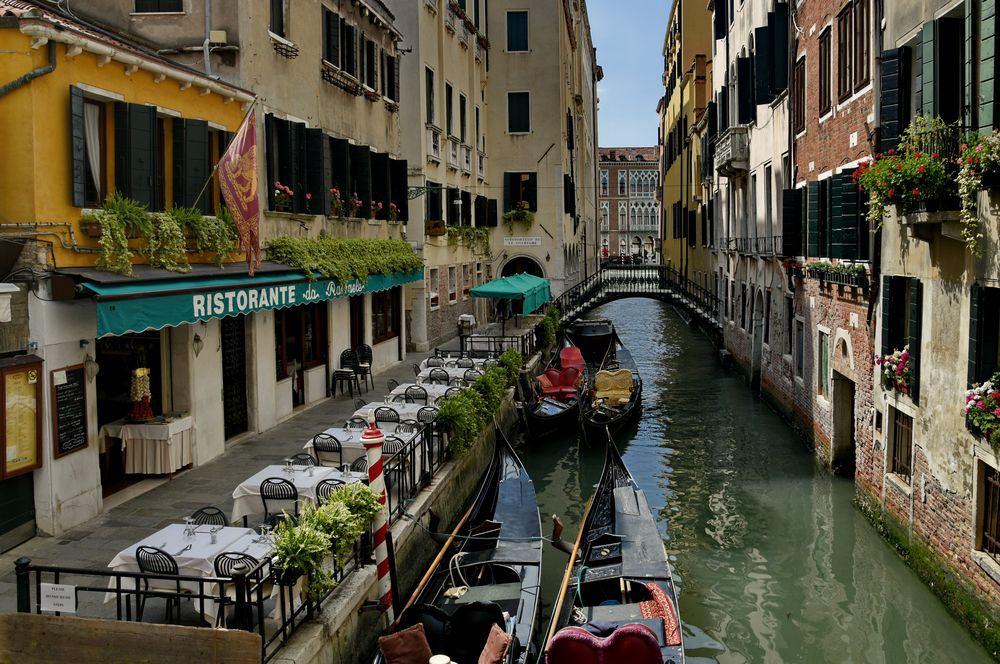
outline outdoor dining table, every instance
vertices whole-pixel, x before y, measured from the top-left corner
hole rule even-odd
[[[436,368],[422,369],[416,377],[416,382],[422,386],[429,384],[431,380],[430,375],[432,371],[441,370],[446,371],[449,377],[449,381],[457,379],[465,379],[466,372],[470,370],[466,368],[442,367],[434,367]]]
[[[159,548],[172,556],[177,564],[179,575],[210,578],[215,576],[214,567],[215,559],[224,552],[246,553],[259,561],[267,559],[273,548],[272,539],[258,536],[252,529],[239,527],[195,526],[192,538],[185,535],[186,524],[170,524],[117,554],[107,567],[116,572],[140,573],[136,555],[137,550],[141,545]],[[215,624],[219,608],[218,601],[193,599],[198,610],[209,624]],[[196,581],[183,581],[180,588],[195,593],[218,594],[217,583],[205,584],[201,591]],[[122,578],[122,589],[135,590],[135,583],[133,578]],[[116,595],[113,591],[105,594],[105,602],[113,601]],[[110,578],[109,589],[116,589],[116,578]],[[215,542],[212,541],[212,529],[216,529]]]
[[[253,514],[263,514],[264,508],[260,495],[260,486],[266,478],[280,478],[290,480],[297,489],[300,510],[304,503],[315,503],[317,485],[325,479],[337,479],[346,482],[355,482],[367,478],[367,474],[357,473],[347,473],[335,468],[319,466],[291,466],[292,472],[286,471],[286,466],[276,465],[269,465],[238,485],[232,494],[234,501],[232,519],[234,523]]]
[[[367,420],[370,412],[379,407],[387,407],[391,408],[397,412],[401,420],[406,419],[411,419],[418,420],[418,415],[420,410],[427,407],[422,403],[372,403],[356,410],[353,417],[360,417]],[[388,424],[380,422],[378,427],[382,429],[382,424]],[[432,405],[430,407],[436,411],[436,407]],[[429,394],[427,400],[431,400]]]
[[[322,432],[333,437],[340,441],[343,458],[342,463],[348,465],[367,454],[364,447],[360,441],[363,429],[350,429],[343,427],[331,427]],[[420,432],[396,433],[396,423],[386,422],[379,422],[378,427],[384,435],[398,437],[405,445]],[[304,446],[305,450],[312,453],[313,449],[313,442],[311,437]],[[367,473],[360,473],[359,477],[367,478]]]
[[[439,357],[426,358],[420,362],[419,367],[422,370],[432,368],[435,366],[439,366],[451,368],[447,366],[457,362],[459,358],[447,356],[443,356]],[[482,371],[485,363],[487,360],[484,358],[472,358],[475,369]],[[442,362],[442,364],[438,365],[430,363],[432,360]]]
[[[148,423],[130,423],[120,419],[100,427],[99,436],[102,453],[106,447],[106,439],[113,438],[122,439],[122,448],[126,450],[125,459],[125,474],[161,475],[171,474],[184,467],[193,463],[194,420],[191,415],[166,421],[156,421]]]
[[[445,396],[449,386],[445,385],[428,384],[419,385],[426,390],[428,395],[428,405],[432,405],[439,399]],[[413,383],[406,383],[396,386],[390,393],[385,396],[385,403],[396,406],[395,399],[403,399],[407,388],[415,384]]]

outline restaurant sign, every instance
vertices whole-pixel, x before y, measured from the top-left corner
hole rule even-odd
[[[131,284],[87,285],[98,294],[97,309],[98,337],[136,332],[225,317],[319,302],[385,290],[423,278],[420,271],[412,273],[397,273],[386,275],[370,275],[366,282],[356,279],[343,283],[333,279],[304,280],[290,281],[289,275],[247,277],[235,283],[230,280],[201,280],[189,283],[182,279],[173,282],[173,288],[151,292]]]
[[[538,236],[506,236],[504,239],[504,246],[511,247],[520,247],[541,246],[542,242],[542,238]]]

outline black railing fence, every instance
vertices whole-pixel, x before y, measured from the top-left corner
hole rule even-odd
[[[742,237],[728,237],[724,239],[724,245],[727,251],[750,255],[769,256],[777,256],[782,254],[782,236],[775,236]]]

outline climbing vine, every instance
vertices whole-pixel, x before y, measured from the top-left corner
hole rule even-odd
[[[302,270],[312,280],[318,275],[344,282],[357,278],[364,283],[371,274],[389,274],[397,272],[410,273],[424,269],[422,261],[409,244],[401,240],[366,239],[356,238],[347,239],[278,237],[267,242],[265,246],[268,260]]]
[[[448,231],[448,241],[449,245],[454,246],[458,244],[463,244],[473,251],[488,256],[490,253],[490,238],[488,228],[482,227],[452,225],[447,227]]]

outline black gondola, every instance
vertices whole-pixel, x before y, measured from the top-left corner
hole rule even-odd
[[[574,427],[578,418],[582,391],[587,383],[587,370],[580,349],[568,342],[553,359],[552,363],[533,382],[531,394],[525,405],[525,409],[529,434],[535,438],[563,429]]]
[[[581,421],[588,439],[601,440],[607,431],[614,434],[635,420],[641,413],[642,380],[631,354],[624,346],[616,333],[613,338],[613,343],[601,364],[600,370],[596,372],[591,380],[581,403]]]
[[[496,624],[513,638],[505,659],[506,664],[522,664],[528,661],[538,604],[538,590],[542,551],[539,514],[534,486],[523,465],[498,427],[493,460],[484,477],[483,485],[473,505],[463,517],[434,560],[397,620],[396,630],[422,623],[432,653],[448,655],[455,662],[475,662],[484,648],[492,625]],[[375,661],[380,664],[384,659],[379,651]]]
[[[683,663],[685,659],[676,592],[662,538],[643,492],[638,488],[609,435],[605,464],[599,484],[585,510],[580,530],[563,578],[539,661],[548,664],[576,664],[581,661],[596,661],[594,651],[602,651],[604,661],[619,661],[631,664]]]
[[[570,324],[565,331],[581,350],[585,359],[589,362],[597,364],[604,358],[612,343],[615,333],[615,329],[612,321],[608,319],[579,319]]]

